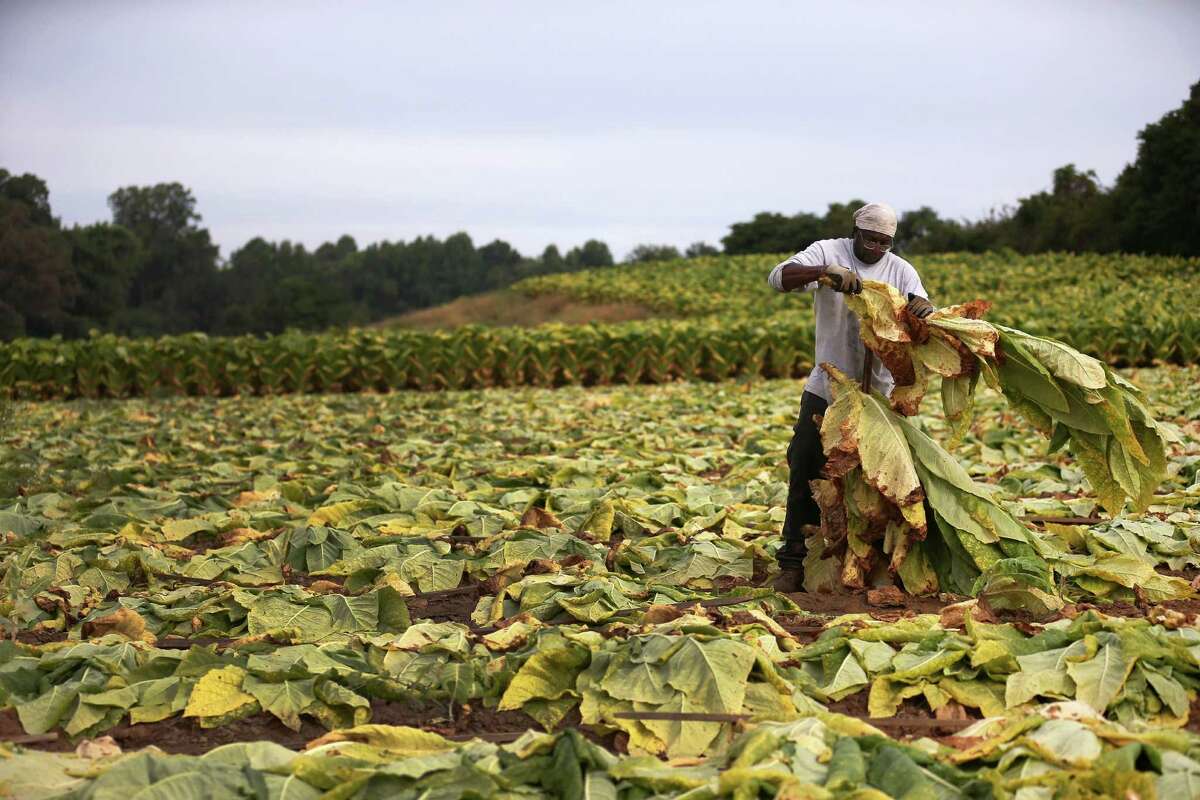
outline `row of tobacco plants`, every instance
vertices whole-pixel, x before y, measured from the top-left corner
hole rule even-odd
[[[118,397],[173,394],[214,395],[482,388],[493,386],[634,383],[654,383],[681,379],[714,381],[735,377],[800,377],[812,369],[812,314],[808,300],[772,292],[764,278],[779,256],[736,256],[601,269],[525,280],[517,288],[529,294],[556,293],[584,300],[633,300],[674,318],[603,325],[546,325],[531,329],[467,326],[450,331],[358,330],[224,338],[190,335],[135,340],[102,335],[75,341],[23,339],[0,345],[0,391],[19,398]],[[1194,363],[1200,356],[1200,264],[1197,260],[1061,254],[1035,256],[951,254],[921,258],[916,265],[938,306],[987,297],[997,322],[1060,339],[1111,364]]]

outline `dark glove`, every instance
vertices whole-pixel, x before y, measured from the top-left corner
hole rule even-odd
[[[844,293],[857,294],[862,292],[862,283],[860,277],[850,269],[837,265],[831,265],[826,267],[824,275],[828,276],[834,281],[833,290]]]
[[[907,308],[912,314],[920,319],[924,319],[933,313],[935,308],[929,300],[913,293],[908,293],[908,299]]]

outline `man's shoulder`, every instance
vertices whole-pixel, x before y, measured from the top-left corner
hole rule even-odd
[[[894,268],[901,271],[916,274],[916,269],[911,263],[902,257],[894,253],[890,253]]]
[[[814,241],[807,249],[819,251],[825,254],[841,254],[847,252],[851,245],[852,240],[848,238],[831,238]]]

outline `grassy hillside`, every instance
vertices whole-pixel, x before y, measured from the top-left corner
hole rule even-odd
[[[1200,259],[1055,253],[1026,256],[1010,253],[955,253],[913,257],[913,262],[936,305],[944,306],[982,298],[991,302],[990,320],[1036,333],[1061,338],[1115,360],[1142,360],[1173,344],[1181,325],[1190,331],[1185,344],[1194,354],[1196,323],[1200,318]],[[811,319],[811,301],[801,295],[787,296],[770,290],[765,281],[772,266],[787,256],[781,255],[721,256],[618,267],[532,278],[516,283],[513,289],[531,294],[560,294],[589,302],[628,301],[687,316],[710,315],[764,317],[786,312]]]

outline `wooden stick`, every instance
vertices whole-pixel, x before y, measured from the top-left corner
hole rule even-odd
[[[854,715],[847,715],[876,727],[885,728],[945,729],[962,730],[980,721],[976,719],[956,719],[942,720],[920,717],[913,718],[909,717],[872,718]],[[733,714],[690,712],[649,712],[624,711],[613,714],[616,718],[644,720],[712,722],[730,723],[750,720],[752,716],[745,714]]]
[[[614,717],[626,719],[645,720],[716,722],[735,722],[749,720],[751,716],[744,714],[708,713],[696,712],[650,712],[624,711],[615,713]]]
[[[509,743],[515,741],[525,734],[528,731],[517,731],[505,732],[484,732],[472,734],[455,734],[443,737],[451,741],[466,742],[475,739],[480,739],[488,742],[497,743]]]
[[[45,733],[47,734],[29,735],[18,736],[3,740],[3,743],[20,745],[52,743],[58,741],[59,737],[58,733]]]

